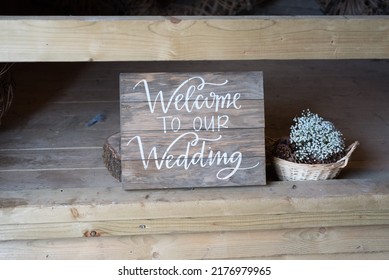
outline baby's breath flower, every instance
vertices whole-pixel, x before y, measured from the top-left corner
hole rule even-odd
[[[300,162],[305,162],[309,161],[318,162],[322,162],[328,159],[337,153],[341,153],[345,150],[345,145],[342,133],[336,129],[334,125],[329,121],[324,120],[324,119],[316,114],[311,113],[308,108],[308,110],[302,112],[302,115],[293,119],[295,124],[291,126],[290,139],[291,143],[295,146],[295,153],[296,159]]]

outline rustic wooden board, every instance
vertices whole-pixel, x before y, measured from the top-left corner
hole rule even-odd
[[[318,213],[316,216],[311,213],[281,213],[277,215],[273,214],[239,215],[212,216],[206,217],[184,217],[180,218],[136,219],[110,220],[82,221],[82,213],[78,212],[77,208],[71,208],[71,213],[76,222],[23,223],[18,225],[10,224],[0,224],[0,241],[21,240],[48,239],[90,237],[91,233],[100,237],[142,235],[175,234],[182,234],[208,232],[226,232],[256,230],[267,230],[294,229],[310,227],[321,227],[370,226],[381,225],[389,226],[389,210],[384,210],[380,212],[363,211]]]
[[[172,131],[172,130],[177,128],[177,116],[180,120],[180,129],[191,129],[194,127],[203,130],[207,129],[213,131],[217,131],[227,127],[230,128],[250,128],[255,127],[260,128],[264,128],[264,101],[262,100],[257,101],[249,100],[241,100],[240,105],[246,110],[223,109],[219,109],[217,113],[210,111],[193,110],[192,112],[182,112],[170,114],[165,117],[159,108],[154,112],[155,118],[150,118],[150,111],[148,111],[148,106],[146,102],[121,103],[121,110],[126,113],[126,117],[131,121],[122,125],[122,130],[126,131],[137,130],[161,130],[161,127],[166,128],[166,132]],[[197,117],[200,112],[202,118]],[[147,119],[147,126],[143,121]]]
[[[230,129],[223,131],[222,137],[221,141],[215,142],[211,147],[216,151],[222,151],[231,154],[235,152],[241,152],[244,157],[263,157],[265,153],[265,146],[264,139],[258,135],[264,135],[264,128],[258,128],[254,129]],[[142,137],[142,143],[144,150],[149,151],[155,146],[159,151],[165,151],[169,146],[177,137],[177,133],[169,133],[161,135],[161,131],[130,131],[122,134],[122,139],[129,139],[134,135],[138,135]],[[147,159],[147,155],[140,156],[139,149],[136,145],[126,145],[127,143],[123,141],[121,148],[121,160]],[[194,139],[193,132],[185,130],[180,136],[183,135],[181,139],[182,142],[186,143]],[[182,155],[182,147],[178,146],[178,147],[175,146],[169,149],[169,154],[176,156]],[[208,139],[214,138],[215,132],[206,131],[201,133],[201,136]],[[199,152],[196,148],[191,147],[186,148],[190,157]],[[205,152],[205,156],[209,155]],[[156,138],[159,141],[156,143]]]
[[[0,37],[3,41],[0,45],[0,61],[18,62],[23,61],[124,61],[209,60],[314,59],[388,58],[389,38],[389,25],[387,16],[342,17],[324,16],[307,16],[259,17],[236,16],[232,17],[106,17],[0,17]]]
[[[124,189],[147,189],[193,187],[207,187],[241,185],[262,185],[266,183],[265,164],[263,83],[262,72],[220,72],[216,73],[176,72],[174,73],[150,73],[124,74],[120,75],[121,117],[121,155],[122,181]]]
[[[170,72],[169,77],[169,81],[166,80],[166,72],[152,73],[143,73],[139,78],[134,80],[134,77],[126,74],[121,75],[121,103],[140,101],[147,101],[147,97],[145,94],[145,87],[149,89],[151,95],[155,98],[159,91],[165,89],[160,86],[168,82],[171,86],[175,85],[175,88],[170,88],[164,92],[163,97],[168,98],[189,92],[189,98],[186,100],[195,100],[198,96],[195,91],[199,91],[207,97],[210,93],[205,91],[211,87],[205,83],[213,83],[220,84],[220,86],[214,87],[215,93],[222,96],[230,93],[232,96],[236,93],[240,93],[241,100],[262,100],[264,97],[263,90],[258,91],[259,88],[263,88],[263,79],[258,78],[258,72],[255,71],[251,72],[190,72],[190,76],[187,72]],[[127,87],[128,83],[132,84],[132,87]],[[201,86],[205,92],[201,92]],[[215,75],[222,75],[216,78]]]
[[[152,220],[171,218],[208,218],[228,216],[230,221],[249,216],[261,214],[268,215],[268,219],[281,219],[284,214],[296,214],[294,222],[299,223],[299,215],[302,227],[307,215],[311,215],[313,219],[330,221],[334,225],[334,215],[343,220],[352,219],[356,223],[372,219],[378,221],[378,218],[389,211],[389,184],[387,180],[350,180],[328,180],[316,182],[269,182],[267,187],[217,188],[209,188],[158,190],[150,190],[131,192],[125,192],[116,184],[103,187],[96,186],[90,187],[75,187],[78,181],[73,181],[73,187],[69,184],[62,188],[56,186],[37,189],[30,188],[22,190],[11,188],[0,191],[0,225],[13,225],[17,228],[20,224],[71,223],[101,221],[140,220]],[[71,173],[67,172],[58,178],[65,180],[65,175],[71,178]],[[313,220],[309,220],[303,227],[309,227]],[[106,178],[114,180],[106,171]],[[283,223],[278,223],[278,227],[283,227]],[[59,171],[51,176],[60,175]],[[171,225],[164,223],[168,229]],[[239,230],[239,223],[235,226]]]
[[[281,258],[285,256],[294,259],[338,259],[351,256],[355,259],[365,259],[369,257],[389,258],[389,226],[358,226],[356,227],[317,227],[297,229],[268,230],[200,233],[182,234],[146,235],[103,237],[96,236],[86,238],[46,239],[5,241],[0,241],[0,259],[112,259],[183,259],[198,259]]]
[[[54,148],[15,150],[11,149],[7,150],[0,150],[0,155],[1,159],[0,164],[0,171],[6,171],[15,173],[19,171],[58,170],[73,170],[103,167],[102,161],[98,156],[102,154],[102,147],[70,147],[68,148]]]
[[[245,159],[245,166],[241,166],[242,169],[246,168],[249,170],[240,170],[231,177],[227,177],[235,168],[235,164],[225,164],[222,169],[218,166],[203,167],[196,165],[190,166],[190,169],[184,171],[182,167],[173,166],[168,172],[160,172],[156,167],[155,161],[150,161],[150,166],[147,170],[147,176],[145,176],[145,171],[140,161],[122,161],[122,179],[127,178],[123,185],[124,189],[138,189],[181,188],[213,187],[232,186],[255,185],[261,184],[265,175],[265,157],[254,157]],[[166,161],[159,161],[158,164],[164,164],[163,167],[166,167]],[[253,166],[257,168],[250,168]]]

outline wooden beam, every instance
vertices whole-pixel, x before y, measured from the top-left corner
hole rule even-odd
[[[102,237],[59,239],[0,241],[0,259],[210,259],[265,258],[279,257],[284,255],[294,258],[307,259],[311,258],[320,259],[327,259],[333,254],[344,255],[355,254],[354,258],[364,259],[372,253],[379,254],[386,259],[389,255],[389,226],[363,226],[357,227],[312,228],[252,231],[181,234],[155,235],[144,235],[113,237]]]
[[[353,211],[355,212],[310,213],[278,214],[279,215],[269,214],[245,215],[241,216],[235,215],[217,216],[190,218],[192,217],[178,218],[144,219],[112,220],[106,221],[78,222],[77,221],[64,223],[31,223],[4,225],[0,225],[0,241],[19,240],[50,239],[88,237],[101,237],[160,234],[182,234],[208,232],[229,232],[253,230],[280,229],[289,229],[319,227],[364,226],[385,225],[389,226],[389,211]]]
[[[0,17],[0,62],[45,61],[162,61],[213,60],[310,59],[389,59],[389,16],[335,17],[318,16],[314,17],[258,17],[241,17],[236,17],[63,17]]]
[[[88,236],[92,233],[99,236],[116,236],[212,232],[319,227],[381,225],[389,225],[389,191],[387,182],[375,182],[371,180],[332,180],[316,182],[270,182],[264,187],[217,188],[209,189],[123,192],[122,188],[71,188],[56,190],[38,189],[0,192],[0,224],[1,240],[30,239],[50,239]]]

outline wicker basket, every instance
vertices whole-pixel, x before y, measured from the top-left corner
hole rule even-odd
[[[2,118],[10,107],[12,102],[13,96],[13,84],[10,70],[12,66],[12,64],[0,64],[0,126],[1,124],[1,120]]]
[[[278,176],[280,180],[287,181],[315,180],[323,180],[332,179],[336,177],[340,172],[342,168],[346,166],[351,155],[359,143],[356,141],[348,147],[346,155],[335,163],[325,164],[301,164],[284,160],[273,156],[273,165]]]

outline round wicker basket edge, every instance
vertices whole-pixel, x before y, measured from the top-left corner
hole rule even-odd
[[[292,162],[273,156],[272,161],[274,167],[277,175],[280,180],[285,181],[291,181],[314,180],[324,180],[333,179],[337,177],[342,169],[347,166],[349,158],[360,142],[356,141],[347,148],[347,154],[342,158],[336,162],[332,163],[324,164],[304,164]]]

